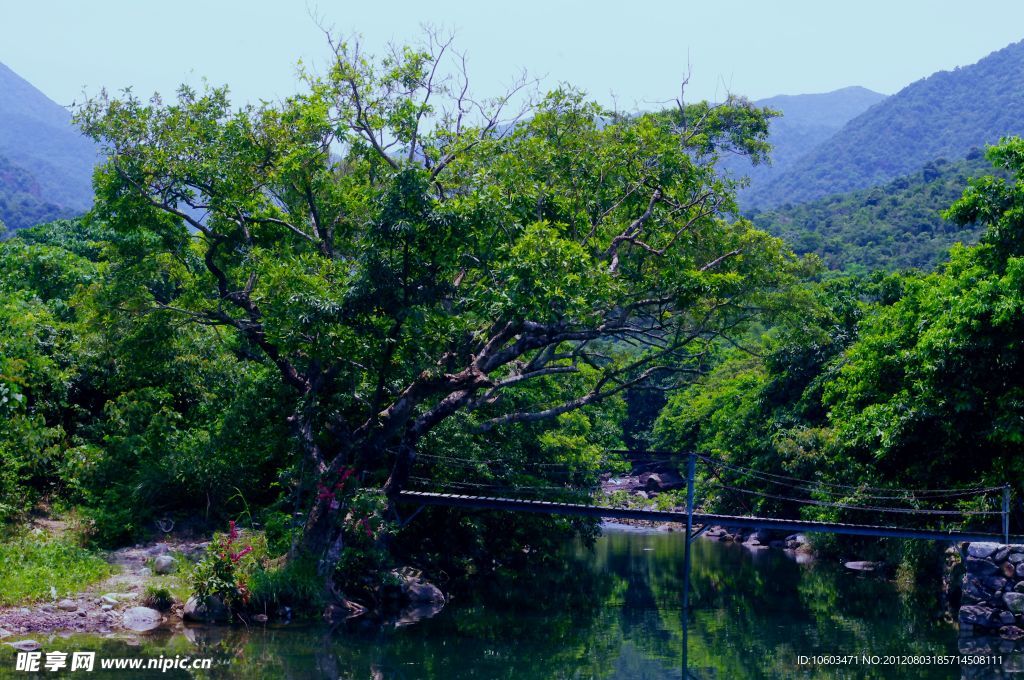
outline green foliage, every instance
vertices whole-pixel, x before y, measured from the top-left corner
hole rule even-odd
[[[193,568],[189,576],[194,595],[201,603],[211,597],[218,598],[232,613],[242,611],[249,605],[251,593],[250,579],[261,559],[266,559],[266,545],[261,536],[239,531],[232,520],[228,534],[216,534],[204,557]]]
[[[100,555],[85,549],[66,539],[47,538],[28,533],[23,533],[0,541],[0,605],[8,606],[41,599],[49,599],[51,585],[61,596],[78,592],[87,586],[112,574],[112,568]]]
[[[972,223],[958,225],[941,214],[967,187],[969,177],[981,174],[989,167],[980,151],[974,148],[965,160],[950,162],[940,159],[927,163],[923,169],[880,186],[750,214],[757,227],[784,238],[799,253],[815,253],[829,268],[848,272],[880,270],[890,271],[910,268],[933,269],[947,258],[949,249],[955,242],[975,243],[981,235],[981,227]]]
[[[864,514],[828,504],[856,504],[862,492],[857,485],[888,489],[897,496],[905,489],[1014,484],[1019,494],[1022,471],[1018,448],[1024,440],[1024,356],[1024,258],[1021,246],[1024,229],[1024,142],[1014,137],[989,150],[989,159],[1012,178],[986,177],[975,180],[944,216],[961,224],[976,223],[986,229],[976,247],[955,246],[946,265],[928,275],[904,274],[830,280],[814,287],[819,310],[798,324],[780,325],[761,341],[758,357],[731,351],[702,385],[672,398],[655,429],[663,445],[694,448],[761,471],[849,486],[839,494],[814,486],[809,497],[827,504],[804,508],[778,500],[759,500],[762,509],[844,521],[864,521]],[[903,574],[939,562],[935,554],[895,542],[884,551],[904,565]],[[947,501],[947,507],[963,510],[994,510],[992,496],[977,495]],[[764,479],[739,477],[742,486],[777,495],[787,495]],[[742,500],[726,494],[709,499],[729,510],[742,510]],[[973,519],[972,527],[997,530],[991,520]]]
[[[167,611],[175,603],[175,598],[169,589],[163,586],[155,585],[147,585],[143,593],[142,602],[145,606],[150,607],[159,611]]]

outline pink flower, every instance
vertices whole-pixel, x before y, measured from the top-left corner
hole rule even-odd
[[[230,529],[229,534],[230,541],[234,541],[238,536],[238,532],[236,528],[236,524],[234,520],[230,520],[229,525]]]
[[[244,549],[237,553],[231,555],[231,561],[236,564],[241,558],[248,554],[253,550],[252,546],[246,546]]]

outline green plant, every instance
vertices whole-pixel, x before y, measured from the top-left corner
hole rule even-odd
[[[242,609],[248,605],[250,597],[248,575],[255,561],[253,544],[240,546],[240,533],[234,521],[230,521],[228,535],[218,534],[214,539],[206,555],[191,571],[190,579],[194,594],[202,602],[213,596],[218,599],[233,612]]]
[[[145,590],[143,598],[143,604],[149,607],[162,611],[168,610],[173,604],[175,600],[170,590],[162,586],[148,585]]]

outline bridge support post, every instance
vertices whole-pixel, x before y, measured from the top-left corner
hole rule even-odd
[[[1003,489],[1002,518],[1004,544],[1009,544],[1009,521],[1010,499],[1010,485],[1006,484]]]
[[[696,458],[693,453],[689,453],[687,463],[687,501],[686,505],[687,517],[685,538],[683,588],[682,617],[682,676],[684,680],[688,677],[688,634],[689,612],[689,588],[691,565],[691,546],[694,539],[693,533],[694,489],[695,470]]]

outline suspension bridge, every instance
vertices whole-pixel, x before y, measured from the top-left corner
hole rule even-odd
[[[919,539],[958,542],[1007,542],[1024,539],[1010,535],[1010,485],[948,489],[875,488],[862,485],[840,484],[767,473],[692,452],[683,456],[670,454],[668,461],[686,459],[686,499],[684,508],[667,510],[603,505],[591,495],[586,503],[516,497],[523,494],[581,494],[587,486],[580,481],[571,485],[572,478],[581,476],[577,465],[558,463],[534,463],[541,478],[565,477],[564,485],[504,484],[468,480],[476,473],[493,477],[497,466],[507,472],[514,467],[504,461],[472,459],[438,455],[423,455],[427,465],[450,464],[465,471],[462,480],[439,481],[435,478],[413,476],[409,480],[436,490],[410,489],[400,492],[399,501],[418,507],[405,521],[409,521],[422,509],[429,506],[677,523],[686,525],[683,572],[681,677],[692,680],[688,657],[689,601],[692,542],[712,526],[794,533],[825,533],[884,538]],[[892,515],[937,521],[947,526],[912,526],[909,521],[880,524],[861,522],[815,521],[766,516],[717,514],[699,511],[696,506],[697,463],[706,466],[702,489],[729,494],[732,498],[755,497],[792,506],[826,508],[849,514]],[[999,531],[990,525],[973,530],[964,526],[981,520],[989,523],[998,516]],[[993,507],[993,497],[1002,501],[998,510]]]

